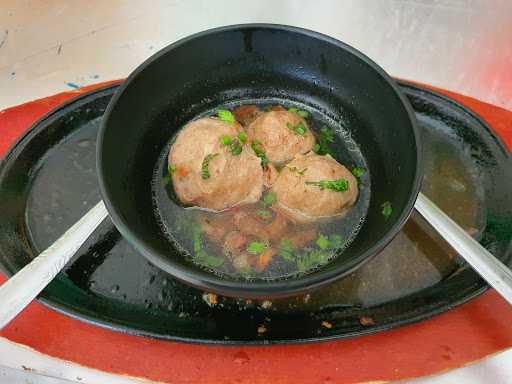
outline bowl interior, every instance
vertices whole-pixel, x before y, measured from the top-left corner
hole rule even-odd
[[[223,28],[205,32],[182,40],[157,53],[140,66],[123,85],[109,105],[99,136],[98,165],[101,191],[112,219],[122,234],[130,241],[153,263],[184,281],[202,288],[233,296],[250,297],[272,297],[293,294],[327,283],[350,272],[388,243],[406,220],[411,210],[420,185],[418,138],[411,111],[393,83],[383,71],[363,55],[342,43],[322,35],[290,27],[263,25],[247,25]],[[190,264],[169,242],[159,226],[153,211],[151,179],[156,162],[164,147],[179,128],[196,116],[226,103],[261,98],[293,101],[318,111],[337,121],[358,145],[367,163],[371,180],[371,197],[366,219],[357,237],[340,257],[313,273],[289,280],[266,282],[242,282],[219,278]],[[388,219],[382,215],[382,203],[390,201],[393,210]]]

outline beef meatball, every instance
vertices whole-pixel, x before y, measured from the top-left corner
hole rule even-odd
[[[247,128],[247,133],[250,141],[262,144],[260,144],[268,159],[271,163],[278,164],[282,164],[292,159],[296,154],[304,154],[312,149],[315,143],[315,138],[304,119],[295,113],[284,110],[276,110],[263,113],[256,118]]]
[[[357,181],[350,171],[330,156],[322,156],[312,153],[305,155],[299,155],[282,169],[272,188],[276,196],[276,202],[272,207],[296,223],[309,223],[317,220],[343,216],[355,202],[358,195],[358,188]],[[343,191],[330,189],[319,183],[323,181],[338,181],[345,180],[341,182]]]
[[[243,105],[234,109],[232,113],[237,121],[241,123],[244,127],[248,125],[254,121],[262,112],[256,105]]]
[[[189,123],[180,131],[170,150],[168,158],[169,164],[174,169],[172,180],[174,190],[179,200],[185,205],[202,207],[214,210],[220,210],[239,205],[258,201],[262,194],[263,182],[263,172],[258,158],[248,145],[242,144],[237,138],[242,129],[237,122],[232,123],[209,117],[196,120]],[[238,151],[233,146],[226,143],[227,137],[243,150]]]

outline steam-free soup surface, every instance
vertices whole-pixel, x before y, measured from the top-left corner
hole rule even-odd
[[[348,135],[343,135],[342,127],[315,111],[273,104],[269,105],[243,105],[236,108],[218,110],[189,122],[173,137],[161,156],[156,168],[153,183],[157,215],[170,239],[190,261],[217,274],[234,278],[267,279],[278,279],[309,272],[327,263],[335,257],[343,257],[343,252],[357,233],[364,219],[368,205],[370,180],[363,157]]]

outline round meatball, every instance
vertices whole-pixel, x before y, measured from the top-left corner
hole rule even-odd
[[[312,153],[303,156],[299,155],[283,168],[272,187],[273,191],[276,195],[276,202],[272,207],[296,223],[309,223],[317,220],[343,216],[355,202],[358,195],[358,188],[357,181],[350,171],[330,156],[322,156]],[[337,191],[318,184],[322,181],[335,181],[342,179],[346,180],[349,188],[344,191]]]
[[[233,147],[222,142],[226,136],[235,140],[242,129],[238,123],[225,122],[215,118],[203,118],[188,123],[179,133],[170,150],[168,161],[174,168],[172,179],[174,190],[179,200],[185,205],[201,207],[219,211],[231,207],[243,204],[256,202],[260,199],[263,187],[263,173],[259,159],[248,145],[242,145],[242,152],[234,155]]]
[[[315,138],[306,121],[295,113],[284,110],[275,110],[260,114],[247,128],[247,132],[249,139],[260,143],[267,157],[271,163],[282,164],[292,159],[298,154],[303,154],[311,150],[315,143]]]

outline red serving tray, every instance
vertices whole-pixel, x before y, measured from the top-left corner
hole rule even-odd
[[[192,345],[133,336],[111,331],[78,321],[34,302],[0,334],[11,341],[23,344],[48,355],[112,373],[137,377],[168,383],[288,383],[353,383],[391,381],[428,375],[468,364],[512,346],[512,308],[492,289],[470,302],[430,320],[388,331],[352,339],[301,345],[254,346],[248,347]],[[0,159],[21,135],[44,114],[76,96],[118,81],[113,81],[59,94],[0,111]],[[480,115],[501,137],[509,149],[512,150],[512,112],[451,92],[429,87],[458,101]],[[0,274],[0,284],[6,280]]]

